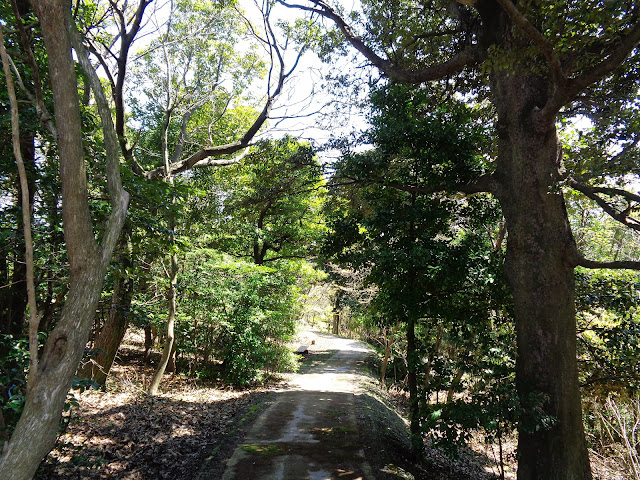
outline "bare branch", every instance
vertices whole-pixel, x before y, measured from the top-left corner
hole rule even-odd
[[[115,77],[107,66],[105,60],[94,47],[90,45],[90,49],[101,64],[107,75],[112,87],[112,96],[115,106],[115,129],[123,156],[132,164],[135,171],[140,166],[133,154],[133,147],[129,144],[126,134],[126,128],[124,98],[124,89],[128,57],[131,47],[141,27],[145,10],[152,0],[140,0],[132,18],[127,22],[123,11],[117,7],[116,2],[110,2],[114,13],[119,24],[119,33],[114,40],[120,39],[120,51],[116,56],[109,47],[104,46],[107,53],[114,57],[116,64]]]
[[[622,37],[615,47],[609,48],[609,54],[604,59],[589,70],[574,78],[568,80],[565,88],[557,90],[545,106],[539,113],[539,120],[543,122],[551,120],[563,105],[571,101],[586,88],[597,82],[610,73],[623,63],[640,42],[640,21],[628,33]]]
[[[297,4],[290,4],[283,0],[277,0],[284,6],[290,8],[296,8],[318,14],[333,21],[348,41],[376,67],[387,76],[397,81],[405,83],[420,83],[443,78],[460,72],[467,66],[478,64],[486,58],[486,49],[478,45],[472,45],[456,54],[447,61],[439,64],[433,65],[421,70],[413,71],[400,68],[392,62],[381,57],[365,44],[362,40],[344,20],[340,15],[323,0],[308,0],[315,6],[313,7]]]
[[[278,78],[274,89],[267,96],[262,110],[253,123],[239,140],[223,145],[204,148],[196,152],[186,159],[171,163],[169,170],[172,175],[183,172],[195,167],[230,165],[239,162],[234,159],[228,160],[215,160],[205,161],[206,159],[235,153],[250,146],[253,139],[269,118],[270,113],[275,102],[282,92],[286,81],[293,73],[299,62],[303,52],[299,52],[293,66],[287,71],[281,50],[270,27],[268,16],[265,13],[265,22],[268,27],[268,35],[271,39],[270,43],[277,59]],[[150,179],[159,179],[164,175],[164,167],[160,167],[143,174]]]
[[[194,164],[193,168],[209,167],[214,166],[227,166],[237,164],[241,162],[243,158],[245,158],[250,150],[248,146],[240,155],[238,155],[231,159],[215,159],[209,158],[201,161]]]

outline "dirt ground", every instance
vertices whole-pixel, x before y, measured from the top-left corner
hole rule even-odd
[[[74,395],[79,404],[66,413],[63,432],[53,450],[39,469],[36,479],[111,479],[142,480],[165,479],[188,480],[222,479],[229,460],[238,446],[245,445],[250,431],[260,414],[272,405],[275,397],[292,384],[299,375],[286,375],[264,387],[239,391],[173,374],[167,375],[158,396],[149,398],[144,390],[153,369],[142,363],[142,338],[139,332],[131,331],[121,349],[105,392],[89,391]],[[404,479],[425,480],[487,480],[497,478],[496,448],[486,444],[478,437],[453,461],[437,450],[427,448],[426,460],[419,462],[409,455],[407,423],[401,414],[406,407],[406,398],[402,393],[382,391],[372,375],[361,375],[354,403],[354,414],[360,438],[367,440],[363,442],[364,459],[378,480]],[[297,343],[311,346],[309,353],[304,357],[301,373],[310,372],[336,352],[332,336],[306,331],[300,334]],[[507,455],[505,479],[515,479],[514,442],[512,438],[505,446]],[[595,478],[612,480],[623,477],[602,476],[596,471]],[[344,433],[349,434],[351,429],[345,428]]]

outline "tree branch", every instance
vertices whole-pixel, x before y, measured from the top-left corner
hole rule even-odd
[[[268,17],[264,17],[272,38],[271,43],[278,61],[278,78],[274,90],[267,95],[263,109],[245,133],[241,139],[223,145],[210,147],[201,149],[185,159],[171,164],[170,171],[172,175],[183,172],[195,167],[228,165],[238,163],[239,159],[227,160],[218,160],[204,161],[211,157],[232,154],[251,146],[251,142],[267,120],[275,102],[282,92],[286,81],[293,73],[299,62],[303,52],[299,52],[293,66],[287,71],[282,53],[270,28]],[[160,179],[164,174],[164,167],[159,167],[144,174],[147,179]]]
[[[487,193],[495,193],[497,190],[497,184],[491,174],[487,174],[479,177],[475,180],[471,182],[458,184],[451,186],[440,185],[433,187],[424,187],[402,184],[398,182],[388,182],[383,179],[379,179],[375,182],[406,192],[428,194],[446,191],[455,191],[466,194]]]
[[[590,260],[579,254],[577,260],[577,265],[580,266],[591,269],[621,269],[640,270],[640,261],[620,261],[602,262]]]
[[[563,70],[562,64],[553,47],[546,37],[520,12],[511,0],[495,0],[508,15],[512,22],[516,25],[530,38],[531,38],[542,51],[551,69],[552,77],[556,85],[560,88],[564,89],[567,83],[567,78]]]
[[[640,195],[635,194],[621,189],[610,187],[594,187],[583,184],[573,179],[569,179],[568,183],[571,187],[597,203],[603,211],[617,221],[635,230],[640,231],[640,221],[628,215],[634,207],[640,204]],[[611,197],[620,196],[624,198],[627,202],[628,207],[624,210],[620,212],[598,195],[603,194]],[[635,206],[630,202],[636,202]]]
[[[614,70],[624,62],[640,41],[640,21],[629,31],[629,33],[621,38],[617,45],[609,50],[609,55],[589,70],[574,78],[568,80],[565,87],[561,89],[557,89],[553,96],[539,113],[539,118],[542,123],[553,118],[563,105],[574,99],[578,94],[591,85],[595,83]],[[506,0],[498,0],[502,2]]]
[[[400,68],[392,62],[381,57],[365,44],[362,40],[337,12],[323,0],[309,0],[315,7],[296,4],[290,4],[283,0],[277,0],[282,5],[289,8],[294,8],[318,14],[333,21],[350,43],[355,48],[377,68],[387,76],[397,81],[405,83],[420,83],[443,78],[461,72],[466,66],[478,64],[486,58],[486,49],[478,45],[472,45],[458,53],[448,60],[442,63],[430,66],[421,70],[413,71]]]
[[[102,261],[110,258],[118,240],[125,219],[129,201],[129,194],[124,190],[120,175],[120,152],[119,143],[110,110],[109,103],[98,76],[89,59],[88,54],[82,42],[81,35],[69,14],[67,19],[69,23],[68,27],[71,43],[76,53],[80,64],[88,78],[95,97],[99,115],[101,120],[106,154],[106,176],[112,210],[106,222],[104,239],[102,243]]]

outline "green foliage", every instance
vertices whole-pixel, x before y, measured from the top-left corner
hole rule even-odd
[[[190,269],[183,274],[181,285],[181,306],[193,320],[199,319],[201,335],[189,338],[202,352],[213,345],[215,358],[221,362],[222,374],[226,381],[236,385],[245,385],[262,380],[265,371],[278,372],[294,368],[296,364],[292,353],[285,344],[292,336],[295,330],[297,292],[295,276],[285,269],[278,270],[225,259],[213,251],[201,250],[195,255],[188,255],[185,260]]]
[[[0,409],[6,425],[12,428],[17,421],[22,411],[24,403],[24,397],[26,393],[26,374],[29,364],[29,348],[27,339],[16,339],[9,335],[0,335],[0,349],[3,353],[0,363]]]
[[[323,236],[325,228],[321,212],[325,193],[322,169],[311,146],[299,142],[290,136],[283,139],[259,142],[248,156],[239,164],[217,172],[218,181],[215,185],[220,194],[212,200],[218,204],[219,214],[212,237],[213,246],[236,257],[252,259],[257,265],[282,259],[309,258],[316,253],[319,239]],[[208,211],[213,210],[210,205]]]
[[[297,369],[297,361],[287,344],[295,332],[295,323],[300,309],[299,300],[301,291],[314,276],[313,270],[298,262],[278,264],[277,269],[236,260],[215,250],[194,248],[181,258],[182,269],[177,287],[179,308],[176,324],[177,354],[188,360],[191,373],[203,378],[220,378],[233,385],[244,386],[264,380],[268,374]],[[138,295],[134,301],[134,313],[149,322],[161,324],[166,316],[164,302],[157,300],[156,288],[152,286],[145,294]],[[160,276],[158,286],[165,280]]]
[[[578,337],[579,357],[581,361],[581,379],[583,386],[593,394],[604,398],[612,391],[637,392],[640,387],[640,324],[636,317],[639,301],[640,280],[637,273],[629,273],[598,271],[594,272],[578,271],[576,275],[576,288],[578,319]]]
[[[172,4],[171,18],[140,55],[142,59],[131,68],[132,88],[130,97],[133,124],[142,127],[143,134],[138,144],[138,155],[144,168],[154,168],[163,165],[162,147],[163,137],[166,131],[169,159],[175,162],[206,146],[224,144],[237,140],[239,132],[245,131],[255,117],[254,105],[258,102],[249,88],[254,80],[262,78],[265,72],[264,62],[248,38],[247,26],[237,11],[226,2],[206,2],[180,1]]]
[[[486,232],[498,232],[499,211],[494,200],[482,195],[466,197],[429,193],[470,181],[493,168],[477,153],[488,141],[474,111],[456,102],[433,105],[433,92],[393,84],[375,91],[372,97],[374,112],[371,122],[374,127],[364,137],[376,149],[360,153],[347,152],[336,165],[335,183],[341,186],[330,203],[330,227],[332,234],[325,244],[325,251],[352,268],[367,270],[367,281],[378,287],[369,307],[377,326],[404,324],[415,318],[416,352],[406,352],[406,360],[418,359],[419,413],[423,429],[437,442],[453,450],[467,439],[472,429],[483,429],[490,438],[498,437],[513,429],[520,410],[514,385],[515,359],[515,338],[509,314],[510,302],[501,274],[503,258],[501,249],[496,249]]]

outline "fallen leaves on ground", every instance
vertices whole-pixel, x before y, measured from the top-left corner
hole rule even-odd
[[[65,419],[67,424],[54,449],[45,460],[36,478],[40,480],[59,479],[118,479],[135,480],[158,479],[186,480],[195,478],[205,459],[211,455],[240,420],[238,416],[265,393],[269,389],[264,387],[240,391],[225,388],[219,385],[203,385],[179,375],[166,375],[159,396],[148,397],[143,390],[153,371],[151,367],[143,365],[139,359],[141,351],[122,349],[119,364],[114,366],[105,392],[92,390],[74,394],[80,406],[73,408]]]

